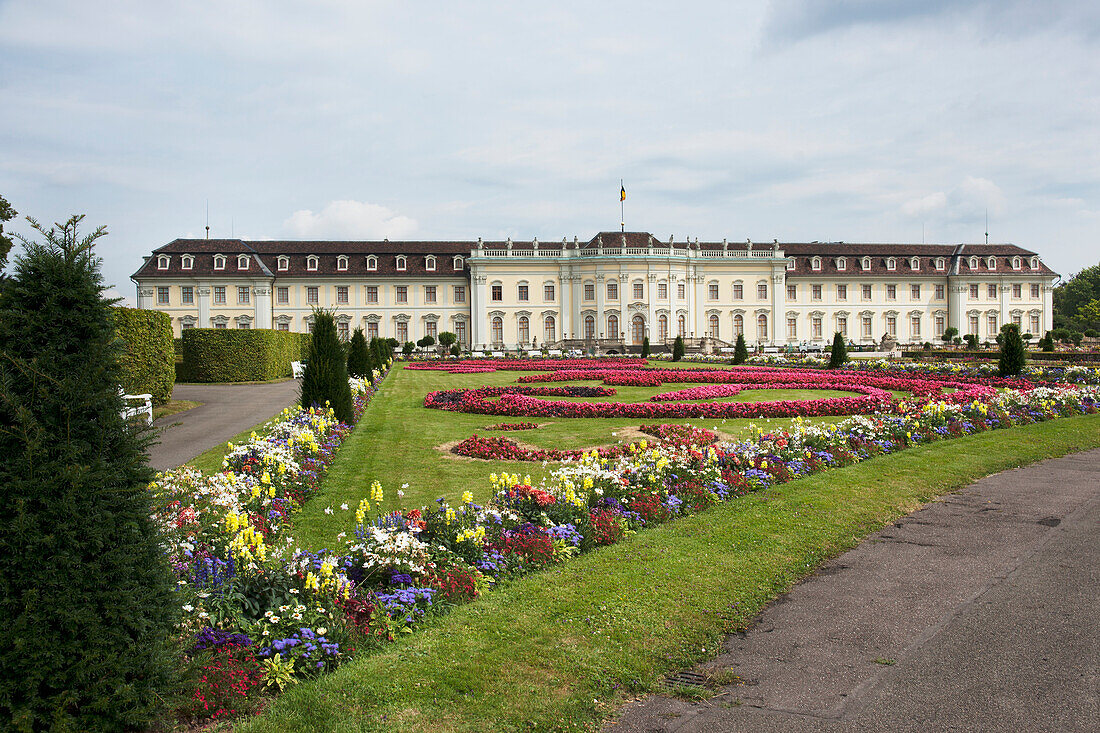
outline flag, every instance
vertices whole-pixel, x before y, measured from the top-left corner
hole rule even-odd
[[[620,199],[621,201],[625,201],[626,197],[625,186],[621,186],[621,192]]]

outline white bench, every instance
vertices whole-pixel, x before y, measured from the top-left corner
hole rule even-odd
[[[528,357],[542,357],[542,350],[532,349],[527,351]]]
[[[151,394],[140,394],[132,395],[126,394],[120,389],[120,395],[123,401],[123,408],[120,414],[124,420],[129,420],[133,418],[143,416],[146,423],[151,424],[153,420],[153,414],[151,400]]]
[[[504,358],[506,354],[502,351],[494,351],[492,352],[491,353],[492,357],[497,358]]]
[[[485,356],[486,355],[482,352],[478,351],[473,351],[468,355],[472,358],[484,358]]]
[[[304,374],[305,368],[304,364],[300,361],[291,361],[292,372],[293,378],[298,379],[303,378]]]
[[[563,355],[562,350],[558,349],[549,349],[547,352],[549,356],[557,356],[559,357]]]

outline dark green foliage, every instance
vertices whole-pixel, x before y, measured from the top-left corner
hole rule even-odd
[[[170,400],[175,380],[175,357],[171,319],[167,314],[158,311],[133,309],[120,307],[112,309],[112,319],[118,336],[124,343],[124,351],[119,362],[123,377],[120,384],[128,394],[150,393],[155,404],[164,404]]]
[[[456,357],[461,355],[462,351],[460,346],[458,344],[454,344],[451,346],[450,353],[451,355]]]
[[[183,332],[183,360],[187,381],[209,383],[255,381],[263,381],[289,376],[291,372],[290,362],[303,359],[301,346],[304,340],[308,344],[308,335],[265,329],[188,329]]]
[[[748,354],[747,347],[743,333],[739,333],[736,340],[735,345],[733,361],[734,364],[743,364],[747,360]]]
[[[1026,360],[1026,353],[1024,344],[1020,334],[1019,326],[1013,322],[1003,325],[1000,336],[1002,336],[998,366],[999,376],[1003,377],[1017,375],[1022,371]]]
[[[1097,338],[1100,334],[1096,329],[1086,329],[1084,332],[1084,336],[1087,338]]]
[[[949,327],[944,330],[941,339],[946,343],[951,343],[958,335],[958,329],[954,327]]]
[[[300,404],[304,407],[329,405],[339,420],[350,424],[353,419],[353,407],[343,346],[337,332],[333,312],[321,309],[313,311],[314,325],[309,353],[301,387]]]
[[[648,358],[650,355],[650,342],[648,336],[644,336],[641,349],[641,358]]]
[[[4,222],[9,221],[15,217],[17,213],[4,198],[0,195],[0,272],[2,272],[7,263],[7,257],[13,245],[12,239],[4,234],[3,228]]]
[[[1052,352],[1055,350],[1054,341],[1051,331],[1047,331],[1045,335],[1039,340],[1039,348],[1045,352]]]
[[[684,355],[684,348],[683,337],[678,335],[674,341],[673,350],[672,361],[678,361],[682,359]]]
[[[348,350],[347,371],[350,376],[364,378],[368,377],[371,370],[371,359],[365,336],[361,327],[357,327],[351,338]]]
[[[432,346],[436,343],[435,338],[430,335],[426,335],[416,342],[416,344],[418,347],[426,349]]]
[[[444,331],[439,334],[438,340],[440,344],[448,350],[453,345],[457,343],[457,334],[448,331]]]
[[[848,357],[846,345],[843,337],[840,332],[835,332],[830,354],[829,369],[835,369],[839,368],[848,361]]]
[[[966,334],[963,338],[967,344],[968,348],[975,350],[979,348],[979,338],[977,334]]]
[[[14,259],[14,274],[0,293],[0,505],[0,725],[5,730],[111,731],[146,728],[172,681],[173,662],[169,641],[178,607],[171,574],[149,514],[152,503],[147,487],[154,474],[147,466],[145,452],[151,433],[120,418],[121,342],[117,339],[92,243],[106,232],[102,229],[78,240],[79,215],[47,231],[31,222],[46,240],[41,244],[24,240],[26,253]]]
[[[1056,325],[1079,329],[1087,325],[1082,320],[1081,310],[1092,301],[1100,298],[1100,265],[1096,265],[1084,269],[1053,290],[1053,309]]]
[[[406,341],[402,346],[402,352],[406,357],[410,355],[415,350],[416,346],[412,341]]]

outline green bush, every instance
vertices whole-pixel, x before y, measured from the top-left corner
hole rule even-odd
[[[748,354],[747,347],[743,333],[739,333],[736,340],[735,345],[733,361],[734,364],[743,364],[747,360]]]
[[[998,369],[999,376],[1004,377],[1018,375],[1024,367],[1026,359],[1026,353],[1024,344],[1020,334],[1019,326],[1013,322],[1004,326],[1001,331],[1002,336]]]
[[[308,343],[308,335],[264,329],[235,330],[227,329],[190,329],[183,332],[184,370],[188,381],[210,383],[263,381],[291,376],[290,361],[302,360],[301,344]]]
[[[648,358],[650,355],[650,342],[648,336],[644,336],[641,349],[641,358]]]
[[[334,410],[337,419],[350,424],[353,419],[353,404],[348,378],[344,348],[338,336],[332,312],[317,308],[314,312],[314,325],[307,362],[301,385],[300,403],[305,409],[315,405],[323,407],[327,404]]]
[[[840,332],[835,332],[830,354],[829,369],[836,369],[841,367],[848,359],[847,350],[844,339]]]
[[[171,319],[167,314],[157,311],[117,307],[111,310],[111,318],[118,336],[124,343],[124,350],[119,364],[122,375],[121,385],[127,394],[150,393],[155,404],[164,404],[170,400],[175,380],[175,357]]]
[[[354,331],[348,348],[347,367],[348,374],[354,377],[365,378],[369,377],[372,368],[368,346],[362,328],[358,327]]]
[[[172,682],[171,634],[179,606],[171,574],[150,514],[152,500],[147,487],[153,476],[144,453],[152,433],[122,419],[118,386],[123,375],[118,362],[122,353],[92,245],[103,229],[78,242],[76,229],[81,217],[73,217],[59,229],[43,230],[47,244],[29,243],[0,292],[0,455],[0,642],[0,728],[7,730],[110,731],[147,729]]]
[[[682,359],[685,353],[684,346],[683,337],[678,335],[675,340],[673,348],[672,361],[678,361]]]

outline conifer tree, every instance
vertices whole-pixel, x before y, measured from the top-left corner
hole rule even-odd
[[[843,337],[840,332],[836,332],[833,340],[828,368],[833,369],[839,368],[848,361],[847,349]]]
[[[1019,326],[1014,323],[1007,323],[1002,329],[1002,339],[999,358],[998,369],[999,376],[1004,377],[1018,375],[1022,370],[1026,361],[1026,353],[1024,344],[1020,334]]]
[[[735,364],[743,364],[747,359],[748,354],[745,339],[743,333],[739,333],[736,339],[733,362]]]
[[[0,291],[0,518],[0,718],[17,730],[109,731],[147,727],[173,676],[168,642],[178,608],[171,573],[150,516],[152,500],[147,487],[153,477],[145,453],[151,433],[121,417],[119,358],[123,350],[110,319],[110,306],[92,244],[106,233],[103,227],[80,239],[78,232],[81,215],[46,230],[31,219],[31,225],[45,237],[43,243],[23,239],[25,252],[14,259],[14,272]]]
[[[315,309],[313,313],[314,325],[307,363],[301,386],[300,404],[307,408],[314,405],[324,407],[327,403],[333,410],[337,419],[349,424],[353,419],[353,407],[343,346],[340,341],[332,312],[322,309]]]
[[[650,342],[648,336],[644,336],[641,349],[641,358],[648,358],[650,355]]]
[[[672,361],[678,361],[682,359],[685,353],[684,346],[683,337],[678,335],[674,341]]]
[[[371,360],[366,340],[362,328],[358,326],[353,333],[348,350],[347,371],[350,376],[362,378],[367,378],[371,369]]]

